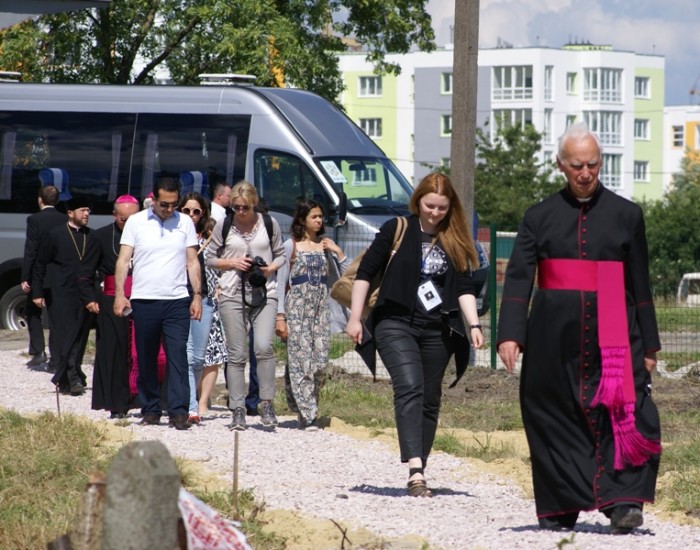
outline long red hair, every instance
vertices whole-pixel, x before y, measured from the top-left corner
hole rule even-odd
[[[474,269],[478,268],[478,255],[469,228],[463,207],[452,183],[448,176],[440,173],[431,173],[424,177],[414,191],[409,202],[409,207],[412,213],[419,215],[420,211],[420,202],[425,195],[432,193],[447,197],[450,205],[446,215],[437,226],[438,236],[445,251],[457,269],[461,271],[467,271],[470,267]]]

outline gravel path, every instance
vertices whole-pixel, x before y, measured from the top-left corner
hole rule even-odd
[[[336,519],[354,527],[363,527],[380,536],[392,538],[412,534],[425,538],[433,549],[554,549],[568,534],[544,532],[537,529],[533,502],[523,497],[519,488],[507,480],[479,473],[466,462],[443,453],[432,454],[427,473],[435,494],[433,499],[412,499],[405,496],[406,469],[399,463],[397,451],[387,444],[377,441],[361,441],[327,430],[311,433],[298,431],[293,417],[280,417],[280,425],[275,433],[262,432],[256,419],[249,420],[249,429],[241,434],[239,455],[240,487],[253,489],[257,497],[265,502],[268,509],[291,509],[311,517]],[[646,512],[644,527],[627,536],[608,535],[608,521],[601,513],[582,513],[575,531],[573,549],[663,549],[700,548],[700,528],[675,525]],[[138,416],[133,416],[130,428],[135,439],[160,439],[174,455],[200,462],[211,471],[230,481],[233,458],[233,434],[226,428],[229,418],[214,418],[183,433],[165,426],[140,426]],[[23,413],[56,410],[55,396],[47,373],[32,371],[24,366],[27,358],[22,352],[0,350],[0,376],[3,381],[0,393],[0,406]],[[61,396],[62,411],[104,420],[106,412],[90,410],[90,391],[81,397]],[[85,368],[91,381],[91,366]]]

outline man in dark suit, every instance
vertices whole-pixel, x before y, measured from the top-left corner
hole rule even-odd
[[[38,201],[40,211],[29,216],[27,220],[27,228],[21,278],[21,288],[27,295],[26,314],[29,336],[29,353],[32,357],[26,365],[30,367],[36,367],[47,362],[47,356],[45,352],[45,342],[42,323],[42,310],[33,303],[31,292],[31,284],[33,277],[33,271],[40,243],[49,230],[66,222],[66,215],[56,209],[59,199],[59,190],[54,186],[50,185],[39,188]],[[49,337],[49,349],[52,361],[50,367],[55,368],[54,362],[58,359],[58,352],[54,353],[57,349],[50,332]],[[47,277],[46,282],[48,293],[48,281]]]

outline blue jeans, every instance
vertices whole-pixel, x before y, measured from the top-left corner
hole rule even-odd
[[[212,298],[207,296],[202,299],[202,311],[200,320],[191,320],[190,325],[189,336],[187,342],[187,354],[190,392],[189,405],[189,409],[190,413],[198,413],[197,388],[201,379],[203,369],[205,360],[205,355],[211,327],[214,310],[214,302]]]
[[[158,356],[161,340],[166,354],[166,363],[168,416],[188,414],[189,390],[187,352],[187,342],[190,325],[189,307],[192,300],[188,297],[174,300],[153,300],[131,299],[135,329],[135,340],[138,359],[138,392],[143,414],[154,414],[161,417],[162,412],[160,404],[160,384],[158,380]]]

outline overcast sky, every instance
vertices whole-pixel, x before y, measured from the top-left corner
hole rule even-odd
[[[496,47],[499,37],[515,46],[542,46],[559,48],[570,41],[587,41],[598,44],[610,44],[614,49],[646,54],[657,54],[665,56],[665,105],[700,104],[700,95],[690,97],[689,90],[695,86],[700,94],[700,0],[480,0],[479,47]],[[450,30],[454,17],[454,0],[428,0],[428,11],[432,15],[438,47],[450,40]]]

